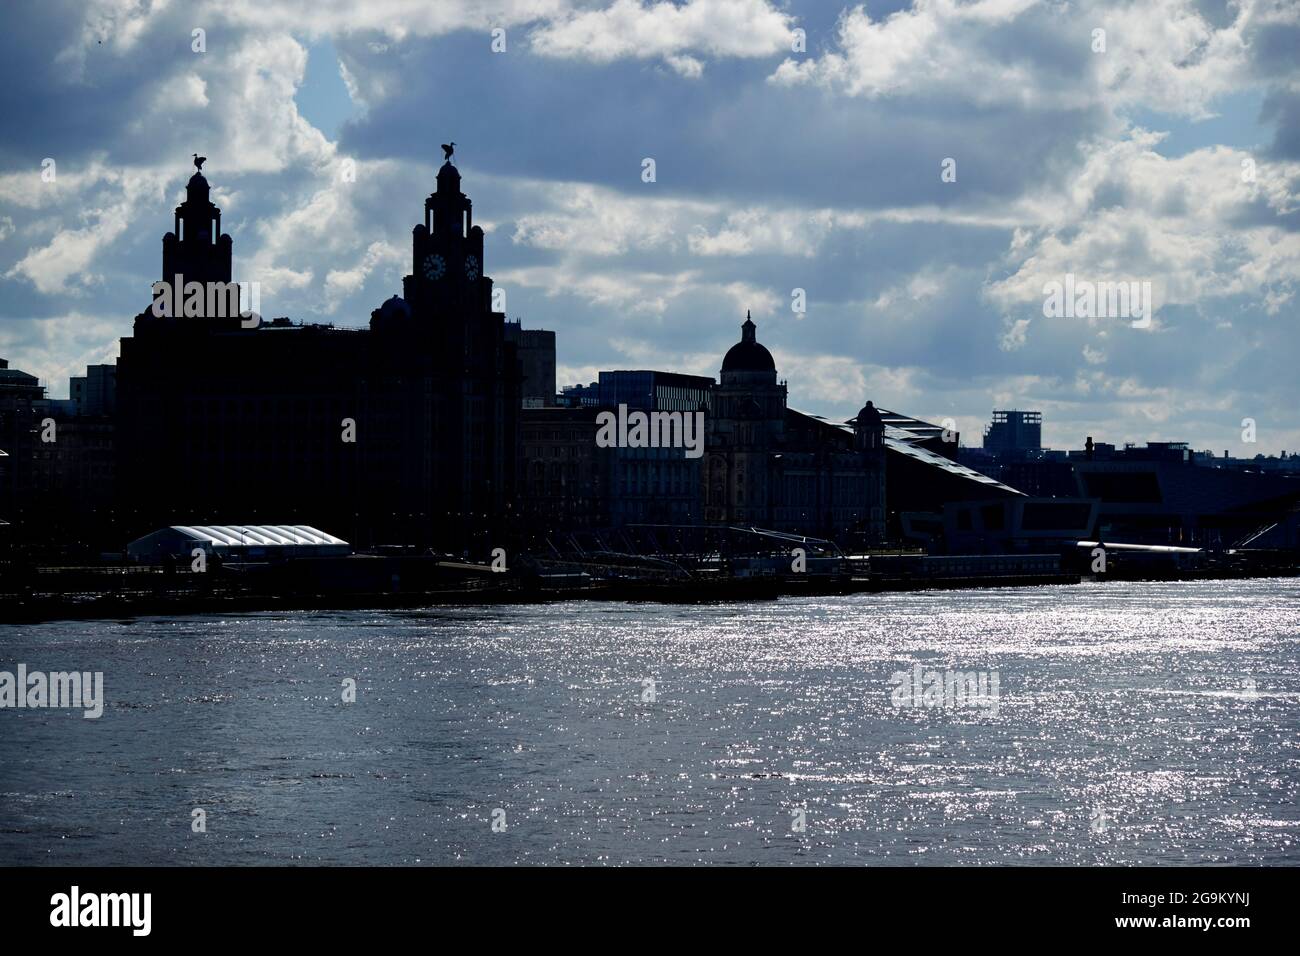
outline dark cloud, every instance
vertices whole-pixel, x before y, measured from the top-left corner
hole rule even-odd
[[[1269,155],[1278,159],[1300,160],[1300,91],[1275,89],[1266,97],[1261,113],[1262,121],[1274,124],[1276,128]],[[1300,47],[1296,47],[1291,51],[1294,55]],[[1300,45],[1300,36],[1295,41]]]
[[[342,148],[364,156],[434,157],[444,137],[454,136],[467,162],[496,174],[594,183],[623,191],[645,190],[640,177],[643,157],[656,159],[658,189],[668,195],[855,207],[880,207],[951,200],[953,191],[941,189],[940,164],[945,157],[957,158],[962,196],[983,201],[1016,196],[1071,159],[1076,138],[1100,127],[1103,114],[1050,109],[1027,111],[1008,106],[976,108],[942,97],[898,102],[849,99],[814,88],[788,88],[766,82],[777,60],[711,62],[700,79],[685,79],[659,65],[637,60],[598,65],[536,57],[523,48],[503,55],[490,54],[478,35],[457,34],[435,39],[416,39],[376,52],[362,38],[340,43],[341,54],[353,72],[384,71],[403,65],[401,90],[343,129]]]

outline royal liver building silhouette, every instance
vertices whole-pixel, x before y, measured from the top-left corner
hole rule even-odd
[[[492,280],[484,274],[483,230],[472,223],[472,203],[461,190],[459,172],[447,157],[412,237],[412,270],[402,290],[372,313],[368,329],[349,329],[210,313],[157,316],[151,307],[136,317],[133,336],[122,339],[119,366],[121,505],[130,528],[143,532],[163,524],[310,523],[360,544],[403,543],[442,548],[482,547],[511,531],[521,373],[514,345],[505,339],[503,314],[492,311]],[[233,242],[221,230],[220,210],[210,201],[208,181],[196,170],[176,214],[175,230],[164,236],[163,281],[227,282],[231,279]]]

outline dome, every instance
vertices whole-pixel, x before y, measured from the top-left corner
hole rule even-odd
[[[195,172],[188,181],[187,186],[187,199],[191,201],[200,202],[204,202],[208,200],[209,194],[209,184],[201,172]]]
[[[387,318],[392,317],[409,318],[411,314],[411,309],[404,299],[397,295],[394,295],[383,303],[378,311],[381,317]]]
[[[747,318],[742,327],[742,340],[730,348],[724,358],[721,370],[723,373],[734,372],[776,372],[775,361],[768,349],[756,341],[755,331],[756,327],[747,313]]]
[[[459,192],[461,176],[456,168],[449,160],[442,165],[437,174],[437,182],[439,191],[443,190],[445,186]]]
[[[409,305],[401,296],[393,295],[378,308],[371,312],[371,328],[390,329],[400,327],[400,324],[411,317],[411,310]]]

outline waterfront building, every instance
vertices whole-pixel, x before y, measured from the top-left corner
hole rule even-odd
[[[1300,509],[1300,475],[1283,469],[1249,468],[1250,461],[1232,460],[1194,452],[1185,441],[1158,441],[1120,446],[1087,438],[1083,448],[1060,452],[1043,451],[1040,457],[1029,458],[1015,452],[993,454],[962,449],[963,462],[1032,496],[1095,504],[1094,525],[1085,536],[1109,541],[1158,546],[1225,548],[1239,547],[1293,549],[1297,546],[1297,513]],[[1067,541],[1076,522],[1062,522],[1060,538]]]
[[[6,540],[72,544],[77,551],[120,550],[123,542],[159,525],[222,526],[233,520],[278,520],[330,529],[360,546],[400,544],[477,554],[572,531],[654,525],[751,528],[829,539],[851,548],[909,541],[937,550],[1012,551],[1090,536],[1158,545],[1296,547],[1300,478],[1291,470],[1297,456],[1228,462],[1169,441],[1119,447],[1090,439],[1080,452],[1042,450],[1039,412],[996,411],[982,450],[962,449],[956,431],[866,403],[854,418],[837,422],[788,407],[788,389],[749,315],[717,378],[649,369],[606,370],[591,384],[555,391],[555,334],[508,321],[492,308],[492,280],[484,274],[484,238],[456,168],[447,161],[412,233],[411,273],[359,330],[244,314],[237,290],[230,309],[146,309],[122,343],[119,365],[94,365],[71,380],[69,400],[50,400],[34,377],[0,364],[0,520]],[[204,175],[196,170],[163,243],[163,280],[230,285],[233,249]],[[596,416],[619,409],[705,416],[701,456],[679,447],[600,447]],[[47,417],[58,427],[58,444],[40,441],[40,425]]]
[[[701,516],[701,458],[688,456],[683,447],[601,447],[597,445],[597,416],[603,412],[617,413],[620,406],[629,411],[693,414],[707,407],[712,378],[651,370],[601,370],[597,384],[564,390],[569,406],[562,409],[525,409],[522,416],[522,444],[520,513],[541,524],[538,530],[618,528],[633,524],[698,524]]]
[[[520,419],[520,461],[519,466],[518,525],[512,537],[544,551],[548,550],[547,539],[572,531],[606,527],[609,523],[608,466],[604,449],[596,447],[596,407],[524,407]]]
[[[169,560],[186,569],[191,567],[196,551],[201,551],[206,558],[213,556],[236,562],[276,562],[294,558],[343,557],[352,553],[348,542],[326,532],[307,525],[231,525],[227,526],[171,526],[157,530],[130,542],[127,547],[128,556],[134,561],[157,565]]]
[[[615,447],[602,450],[608,483],[610,524],[615,528],[636,524],[694,525],[701,521],[701,457],[692,457],[683,447]],[[707,423],[713,378],[658,370],[613,370],[598,372],[599,409],[615,412],[622,406],[630,411],[675,413],[684,416],[702,413]]]
[[[492,311],[492,280],[484,274],[484,242],[456,168],[446,161],[412,235],[411,269],[401,291],[372,312],[368,329],[346,329],[227,314],[158,317],[149,308],[136,317],[133,335],[122,340],[118,376],[122,504],[137,532],[179,521],[218,526],[236,518],[273,518],[335,529],[359,544],[402,543],[458,549],[488,549],[510,523],[515,487],[522,374],[515,344],[507,340],[503,314]],[[196,171],[176,212],[176,230],[164,236],[164,280],[181,271],[186,280],[230,282],[232,241],[220,232],[220,211],[211,202],[205,176]]]
[[[902,514],[922,511],[939,520],[944,502],[1013,495],[1019,492],[953,461],[958,436],[939,426],[865,404],[855,418],[837,423],[787,407],[787,383],[779,380],[772,353],[757,340],[756,326],[748,315],[739,340],[724,356],[719,384],[714,387],[705,458],[705,520],[711,523],[742,524],[833,539],[851,546],[868,546],[900,538]]]

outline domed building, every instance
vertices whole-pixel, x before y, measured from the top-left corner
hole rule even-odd
[[[741,525],[833,538],[846,543],[870,544],[885,540],[885,448],[883,420],[868,401],[852,431],[788,408],[786,382],[778,380],[776,364],[769,350],[757,340],[757,327],[748,313],[739,340],[723,357],[719,384],[712,390],[711,413],[706,420],[707,435],[703,485],[705,521],[712,523]]]
[[[741,340],[730,348],[723,359],[719,383],[711,393],[711,414],[706,417],[706,459],[704,469],[705,521],[765,525],[770,523],[771,497],[769,466],[771,454],[782,445],[787,391],[784,383],[778,382],[775,362],[768,349],[757,341],[755,324],[748,313],[741,329]]]
[[[907,538],[926,541],[942,523],[946,505],[953,502],[984,502],[1024,496],[1018,491],[956,462],[958,438],[956,430],[879,408],[868,400],[854,418],[840,423],[788,407],[786,382],[779,379],[772,353],[758,341],[756,325],[747,314],[739,340],[724,356],[719,383],[711,389],[711,413],[707,416],[703,484],[705,522],[714,524],[737,525],[832,539],[849,548],[866,547]]]

